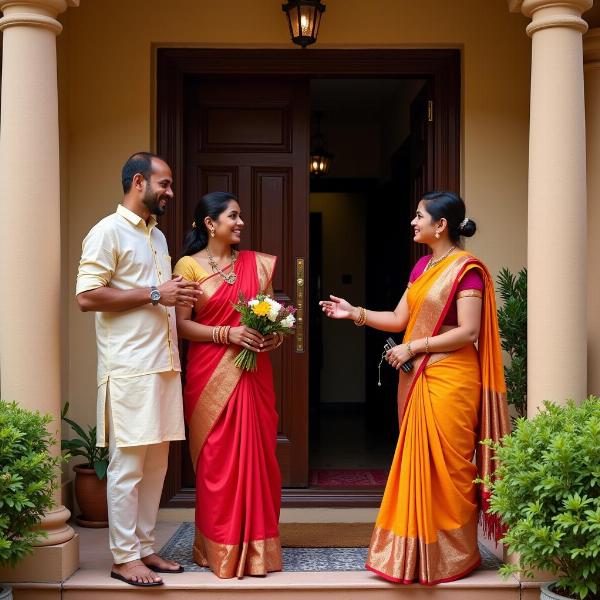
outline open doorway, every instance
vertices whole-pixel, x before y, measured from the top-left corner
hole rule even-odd
[[[384,363],[381,369],[381,386],[378,385],[378,363],[388,334],[323,318],[316,301],[330,293],[375,310],[393,310],[404,291],[415,253],[409,224],[417,196],[423,193],[427,178],[430,102],[429,81],[417,78],[352,79],[321,78],[312,80],[310,93],[313,135],[319,129],[327,149],[333,156],[328,173],[310,177],[310,279],[309,450],[310,487],[336,489],[380,489],[384,486],[398,435],[396,394],[397,374]]]
[[[317,336],[312,334],[315,303],[325,290],[313,283],[313,258],[326,236],[314,237],[309,249],[309,180],[308,169],[310,113],[316,102],[311,102],[311,82],[348,84],[347,91],[334,92],[336,98],[358,93],[352,81],[368,80],[366,95],[390,97],[384,89],[368,89],[378,81],[422,79],[427,84],[411,104],[410,137],[399,147],[395,143],[386,167],[372,175],[357,169],[372,148],[349,130],[341,149],[330,148],[336,154],[330,175],[312,183],[312,194],[362,194],[366,199],[364,273],[365,304],[372,309],[393,307],[402,289],[415,250],[398,245],[410,241],[398,234],[408,219],[395,212],[408,206],[403,200],[427,188],[459,189],[460,163],[460,51],[455,49],[311,49],[308,53],[292,50],[175,48],[156,49],[156,149],[173,167],[175,196],[180,200],[161,219],[160,225],[167,238],[172,256],[177,258],[197,197],[214,190],[230,191],[239,197],[246,220],[245,247],[279,256],[274,292],[281,301],[304,305],[304,318],[294,337],[272,355],[279,420],[277,453],[283,475],[283,506],[377,506],[382,491],[357,490],[350,492],[311,487],[309,475],[309,396],[313,414],[325,404],[309,391],[309,363],[313,363],[311,385],[321,391],[324,368],[319,364]],[[396,424],[395,385],[392,370],[385,371],[381,391],[374,380],[383,338],[382,333],[364,331],[363,420]],[[187,442],[172,443],[162,506],[193,507],[195,480],[188,456]],[[341,172],[342,152],[353,151],[356,165]],[[398,215],[396,232],[385,236],[382,231],[393,223],[388,214]],[[337,323],[337,331],[354,330],[352,323]],[[345,292],[337,280],[327,284],[332,291]],[[393,271],[381,257],[395,256]],[[333,417],[330,422],[339,432],[346,431]],[[318,215],[313,215],[313,232],[318,228]],[[328,127],[328,114],[323,119],[324,133]],[[318,446],[312,440],[313,459]],[[322,444],[323,456],[327,455],[327,446]],[[306,265],[309,279],[303,279]],[[321,218],[323,231],[328,224]]]

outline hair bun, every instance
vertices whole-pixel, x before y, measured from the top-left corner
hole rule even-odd
[[[475,233],[477,228],[476,224],[472,219],[466,218],[461,224],[460,228],[460,232],[462,236],[467,237],[472,237]]]

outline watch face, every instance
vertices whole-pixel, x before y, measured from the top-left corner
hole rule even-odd
[[[153,302],[157,302],[160,298],[160,292],[157,290],[153,290],[150,295],[150,297]]]

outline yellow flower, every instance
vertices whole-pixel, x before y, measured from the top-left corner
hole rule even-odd
[[[271,308],[268,302],[262,301],[252,306],[252,310],[254,314],[260,317],[263,317],[269,314]]]

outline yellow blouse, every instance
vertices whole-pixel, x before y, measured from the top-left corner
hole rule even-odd
[[[181,276],[185,279],[190,281],[201,282],[210,276],[194,258],[190,256],[183,256],[176,264],[173,270],[173,275]]]

